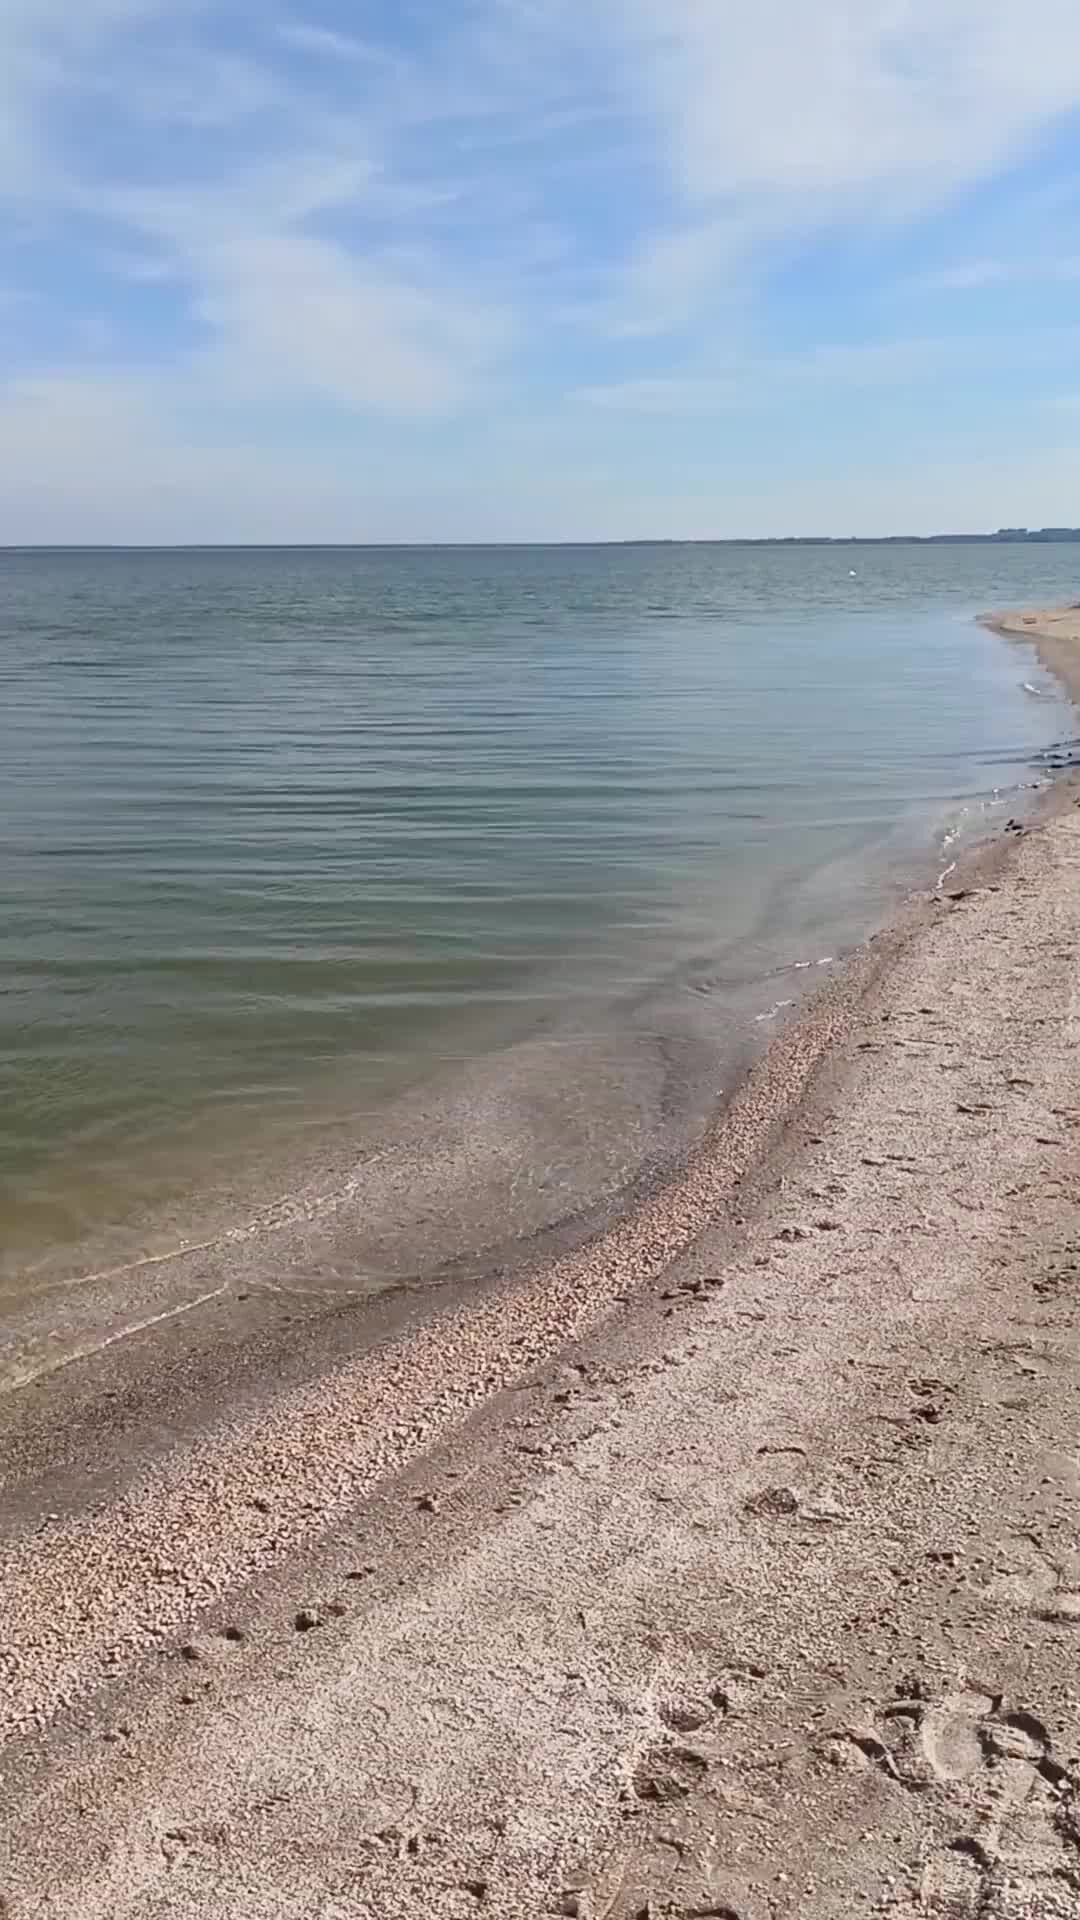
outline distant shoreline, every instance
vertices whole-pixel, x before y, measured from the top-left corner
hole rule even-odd
[[[946,532],[923,535],[905,533],[861,536],[801,535],[746,537],[650,537],[564,541],[546,540],[338,542],[234,542],[40,543],[0,544],[0,554],[42,554],[234,552],[336,552],[540,550],[569,550],[598,548],[713,547],[744,549],[783,547],[809,548],[899,546],[986,545],[1080,545],[1080,528],[1048,527],[1039,529],[1005,528],[992,532]]]
[[[859,536],[801,535],[706,539],[644,539],[600,544],[641,545],[695,545],[749,547],[794,546],[807,547],[905,545],[953,545],[976,544],[1021,545],[1051,545],[1080,543],[1080,528],[1047,528],[1037,529],[1003,529],[993,532],[945,532],[926,535],[902,534]]]

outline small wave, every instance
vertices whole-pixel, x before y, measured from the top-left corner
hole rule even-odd
[[[768,1022],[776,1018],[780,1012],[795,1005],[794,999],[788,998],[776,1002],[767,1010],[755,1016],[755,1023],[759,1024]]]
[[[837,955],[828,954],[814,959],[807,959],[784,963],[772,969],[766,977],[775,979],[779,979],[792,973],[807,971],[828,966],[835,964]]]
[[[1035,763],[1056,770],[1075,767],[1080,762],[1080,740],[1074,738],[1054,744],[1035,755]]]

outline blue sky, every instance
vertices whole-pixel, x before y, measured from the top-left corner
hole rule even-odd
[[[1070,0],[582,0],[0,0],[0,542],[694,537],[1080,522],[1080,7]]]

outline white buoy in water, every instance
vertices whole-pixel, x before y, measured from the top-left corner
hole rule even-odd
[[[849,577],[853,578],[857,578],[856,571],[857,570],[851,569],[849,571]]]

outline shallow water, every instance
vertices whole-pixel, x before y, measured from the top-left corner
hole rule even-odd
[[[413,1218],[451,1219],[462,1184],[488,1197],[482,1237],[545,1223],[615,1187],[699,1125],[746,1049],[817,968],[866,933],[908,881],[945,870],[959,837],[1024,804],[1038,752],[1074,728],[1031,654],[972,625],[978,608],[1076,597],[1076,549],[956,548],[760,549],[706,548],[0,553],[0,1282],[16,1295],[44,1277],[182,1238],[286,1196],[325,1166],[371,1200],[369,1266],[407,1271]],[[464,1201],[450,1251],[469,1240]]]

